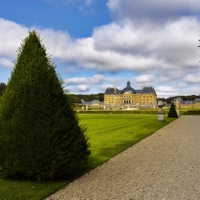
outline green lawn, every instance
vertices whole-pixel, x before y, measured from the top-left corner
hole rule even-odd
[[[161,128],[165,125],[174,120],[166,117],[166,122],[162,123],[157,121],[157,115],[144,115],[118,114],[80,114],[81,124],[85,124],[87,128],[86,134],[89,138],[89,141],[91,145],[90,149],[91,149],[92,153],[89,159],[89,167],[93,168],[102,163],[108,160],[112,157],[116,155],[146,137],[153,133],[157,130]]]
[[[166,117],[166,122],[162,123],[157,121],[157,115],[146,115],[138,114],[140,115],[124,114],[80,114],[79,116],[81,124],[86,126],[87,130],[86,134],[89,138],[90,148],[92,153],[89,159],[87,167],[84,168],[84,172],[85,172],[91,169],[108,160],[119,153],[138,142],[142,139],[153,133],[157,130],[161,128],[170,122],[174,120],[174,119]],[[0,179],[0,200],[20,200],[25,199],[36,200],[43,199],[60,188],[67,184],[69,180],[56,181],[48,182],[24,181],[20,181],[8,180]]]

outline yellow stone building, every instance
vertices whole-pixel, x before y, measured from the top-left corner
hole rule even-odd
[[[120,107],[124,106],[129,107],[156,107],[157,105],[157,96],[154,88],[152,87],[144,87],[140,90],[134,90],[131,86],[130,82],[128,80],[127,85],[123,90],[119,90],[115,87],[116,88],[107,88],[104,94],[104,106],[107,107]]]

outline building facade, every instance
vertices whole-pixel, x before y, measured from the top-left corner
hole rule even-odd
[[[131,107],[153,107],[157,106],[157,96],[154,88],[152,87],[144,87],[140,90],[136,90],[132,88],[130,83],[128,80],[127,85],[123,90],[120,90],[115,87],[113,88],[107,88],[104,94],[104,106],[107,107],[124,107],[122,106]]]
[[[184,108],[199,107],[200,107],[200,99],[198,98],[197,98],[194,100],[186,100],[186,101],[181,98],[182,97],[178,97],[174,99],[174,103],[176,106],[176,107],[180,108],[180,107]]]
[[[100,108],[104,106],[104,102],[99,101],[98,99],[89,101],[87,102],[82,99],[81,101],[82,105],[82,109],[84,109],[84,105],[86,109],[89,107],[96,108]]]

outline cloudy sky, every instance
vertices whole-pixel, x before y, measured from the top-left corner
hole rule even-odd
[[[144,86],[153,86],[157,93],[158,97],[168,97],[178,95],[189,95],[193,94],[200,95],[200,49],[198,48],[200,36],[200,0],[183,0],[179,1],[169,0],[33,0],[0,0],[0,82],[7,83],[10,77],[10,74],[14,66],[12,62],[16,60],[16,51],[20,45],[21,41],[28,36],[28,31],[35,29],[40,35],[48,53],[57,66],[57,71],[63,79],[70,93],[82,94],[103,93],[107,87],[116,87],[122,90],[126,85],[128,79],[134,89],[140,89]]]

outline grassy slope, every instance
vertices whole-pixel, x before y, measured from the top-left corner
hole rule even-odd
[[[81,124],[86,125],[87,129],[86,135],[89,137],[90,147],[92,153],[89,158],[88,167],[84,170],[87,171],[108,160],[122,151],[126,149],[142,139],[146,137],[162,127],[173,120],[166,118],[167,122],[163,123],[157,122],[157,115],[119,115],[115,115],[93,114],[89,115],[85,114],[80,115]],[[66,184],[69,180],[50,182],[44,182],[22,181],[16,181],[6,180],[0,179],[0,199],[5,200],[18,200],[24,199],[37,200],[42,199],[47,196],[54,192]]]

